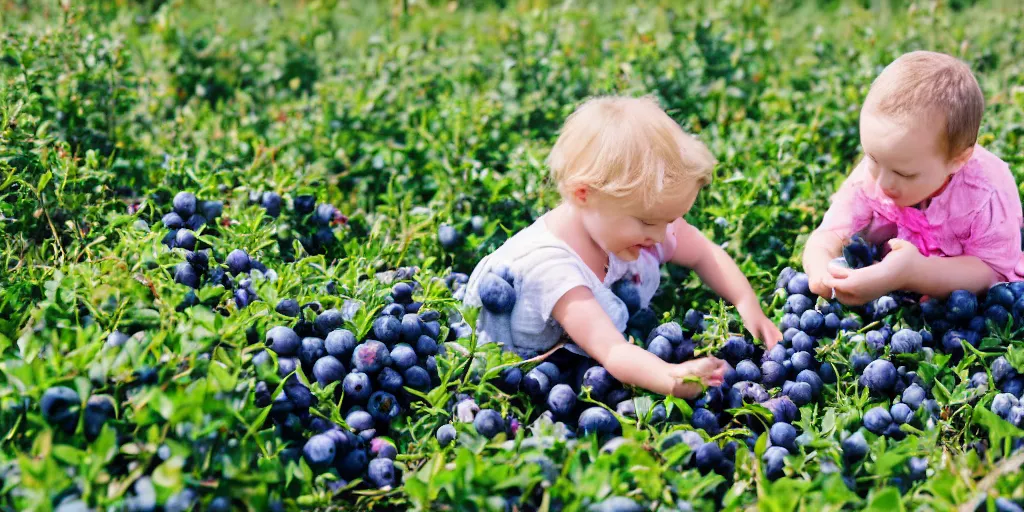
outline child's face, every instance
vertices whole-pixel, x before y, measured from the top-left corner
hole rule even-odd
[[[963,162],[947,158],[947,154],[940,146],[940,139],[943,122],[935,116],[921,116],[904,120],[881,114],[866,104],[860,116],[861,145],[865,153],[865,162],[871,175],[876,179],[880,189],[896,204],[904,207],[917,205],[934,194],[945,184],[948,177],[959,169]]]
[[[607,197],[596,197],[594,193],[581,207],[584,226],[593,240],[604,250],[625,261],[635,261],[644,247],[652,247],[664,239],[667,226],[688,212],[696,200],[699,187],[689,186],[681,190],[666,194],[649,207],[645,207],[637,201]]]

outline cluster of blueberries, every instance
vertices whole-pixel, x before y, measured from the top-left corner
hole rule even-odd
[[[308,224],[312,229],[302,231],[298,238],[304,249],[311,254],[320,254],[336,242],[337,238],[333,227],[348,224],[348,218],[334,205],[327,203],[317,203],[315,196],[311,195],[297,195],[292,200],[292,207],[297,216],[294,220],[300,223]],[[250,204],[260,205],[270,217],[277,218],[281,216],[285,203],[284,198],[276,192],[270,191],[251,191],[249,197]],[[288,248],[282,245],[283,250]]]

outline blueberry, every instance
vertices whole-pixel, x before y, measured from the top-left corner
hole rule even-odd
[[[773,388],[779,386],[785,381],[786,375],[786,371],[782,365],[772,360],[763,362],[760,371],[762,384],[767,388]]]
[[[621,426],[615,416],[602,407],[595,406],[585,410],[579,415],[578,423],[581,435],[585,436],[594,433],[601,435],[612,435],[617,433],[621,430]]]
[[[384,367],[377,376],[377,389],[389,392],[393,394],[397,394],[401,391],[404,384],[404,379],[400,373],[389,367]]]
[[[328,354],[337,358],[341,361],[350,360],[356,345],[356,340],[354,335],[348,330],[340,329],[329,332],[324,341],[324,348]]]
[[[315,398],[307,386],[296,380],[290,380],[285,384],[284,389],[285,394],[292,403],[299,409],[305,409],[311,406],[315,402]]]
[[[990,370],[993,378],[997,384],[1003,382],[1008,379],[1013,378],[1017,376],[1017,372],[1003,356],[1000,356],[991,363]]]
[[[988,374],[983,371],[979,371],[972,375],[969,382],[968,388],[982,388],[984,389],[988,387]]]
[[[402,335],[403,329],[403,322],[393,316],[385,315],[375,319],[373,323],[373,333],[375,338],[387,345],[393,345],[401,340],[406,341]],[[419,320],[415,315],[410,315],[417,324],[417,329]]]
[[[869,450],[868,444],[862,432],[858,431],[852,434],[842,441],[841,445],[843,453],[844,460],[851,462],[863,459],[867,454]]]
[[[851,355],[851,363],[855,373],[862,373],[870,363],[874,361],[874,358],[869,354],[862,352],[856,352]]]
[[[916,331],[909,329],[901,329],[892,336],[891,341],[891,352],[897,354],[910,354],[918,352],[923,346],[923,341],[921,335]]]
[[[201,228],[207,223],[207,219],[202,215],[198,214],[194,214],[186,220],[183,227],[193,231],[197,231]]]
[[[331,383],[339,381],[344,378],[346,371],[343,365],[338,359],[333,356],[328,355],[318,359],[313,365],[312,372],[315,379],[321,387],[325,387]]]
[[[773,446],[780,446],[786,449],[792,453],[796,453],[796,444],[797,430],[790,423],[779,422],[772,425],[769,431],[769,438]]]
[[[383,458],[377,458],[370,461],[367,476],[369,481],[378,488],[393,487],[396,483],[396,479],[393,460]]]
[[[345,394],[345,398],[355,403],[365,403],[368,399],[373,391],[369,376],[361,372],[352,372],[345,376],[342,386]]]
[[[365,449],[353,449],[342,457],[336,457],[335,466],[340,476],[345,479],[353,479],[361,477],[366,470],[369,460]]]
[[[776,283],[776,288],[780,289],[784,289],[788,287],[788,284],[797,273],[797,271],[790,267],[785,267],[780,273],[777,278]]]
[[[799,413],[798,407],[789,396],[780,396],[762,403],[763,406],[773,413],[773,423],[780,422],[792,423],[797,420]]]
[[[187,218],[191,216],[195,213],[197,202],[195,195],[189,192],[179,192],[174,197],[172,203],[175,214],[176,213],[182,218]]]
[[[747,381],[752,381],[756,382],[761,380],[761,371],[751,360],[743,360],[738,363],[736,367],[737,376],[740,380]]]
[[[368,412],[360,410],[350,412],[344,420],[348,427],[356,431],[361,431],[374,428],[374,419]]]
[[[883,333],[878,330],[873,330],[866,333],[865,338],[867,345],[873,350],[878,351],[883,349],[886,344],[886,339]]]
[[[458,402],[455,409],[455,415],[457,420],[464,423],[469,423],[473,421],[477,413],[481,410],[474,400],[469,397]]]
[[[695,429],[702,429],[710,435],[716,435],[720,427],[718,418],[716,414],[704,408],[695,408],[691,417],[691,423]]]
[[[877,299],[870,304],[873,309],[872,317],[876,320],[882,319],[898,309],[898,305],[893,297],[886,295]]]
[[[968,335],[966,331],[950,330],[943,335],[942,342],[943,350],[948,354],[952,355],[956,358],[962,356],[964,352],[962,342],[968,341]]]
[[[793,313],[785,313],[778,324],[780,331],[785,332],[791,328],[795,329],[800,327],[800,316]]]
[[[1004,308],[1004,310],[1009,310],[1013,307],[1016,297],[1009,283],[999,283],[990,288],[986,295],[986,304],[990,306],[994,305],[998,305]]]
[[[523,375],[522,370],[517,367],[508,367],[503,369],[499,375],[496,385],[502,391],[509,394],[515,394],[519,390]],[[394,350],[391,354],[394,360]]]
[[[423,323],[423,329],[424,335],[438,341],[440,334],[440,323],[437,321],[427,321]]]
[[[84,419],[83,423],[86,437],[90,442],[95,440],[101,432],[104,424],[110,419],[115,418],[115,409],[113,401],[111,397],[107,395],[95,395],[90,397],[87,401],[84,413]]]
[[[275,192],[271,191],[263,193],[260,203],[261,205],[266,211],[268,215],[275,218],[279,216],[281,212],[282,200],[281,196]]]
[[[322,203],[317,206],[313,216],[314,223],[321,226],[328,226],[333,222],[339,212],[335,206],[326,203]]]
[[[797,352],[806,352],[808,353],[814,350],[816,342],[814,338],[802,331],[794,336],[792,340],[792,348]]]
[[[913,410],[917,410],[926,398],[926,391],[922,387],[915,383],[907,387],[903,392],[900,400]]]
[[[314,326],[318,335],[323,338],[327,336],[331,333],[341,328],[344,323],[344,318],[340,311],[332,308],[320,312],[314,321]]]
[[[602,366],[593,366],[585,371],[581,382],[581,386],[590,388],[591,397],[600,401],[604,400],[608,393],[620,383]]]
[[[920,481],[926,479],[927,477],[928,462],[926,458],[920,457],[912,457],[908,460],[907,467],[908,478],[909,478],[913,481]]]
[[[1003,329],[1010,323],[1010,314],[1008,310],[1001,305],[997,304],[993,304],[986,309],[985,312],[984,319],[992,324],[995,329]]]
[[[418,391],[424,392],[430,389],[431,378],[427,370],[419,366],[413,366],[403,371],[403,377],[405,381],[405,385]]]
[[[828,313],[824,318],[824,326],[826,331],[832,333],[836,332],[842,328],[842,321],[839,316],[834,313]]]
[[[731,362],[737,362],[750,357],[753,353],[754,349],[753,345],[743,338],[734,336],[727,339],[720,352],[721,357]]]
[[[872,250],[871,246],[859,235],[853,235],[850,242],[843,247],[843,259],[850,268],[857,269],[863,268],[869,266],[873,263]]]
[[[1019,397],[1024,393],[1024,377],[1018,376],[1016,377],[1010,378],[1001,383],[999,387],[1000,391],[1012,394]]]
[[[695,333],[703,332],[705,328],[704,314],[699,311],[693,309],[689,309],[684,316],[682,327],[688,331],[688,332]]]
[[[281,299],[275,308],[275,311],[283,315],[290,317],[298,317],[301,311],[299,304],[295,299]]]
[[[279,326],[273,328],[266,332],[266,346],[276,354],[288,356],[293,355],[299,351],[302,341],[296,333],[288,328],[283,326]]]
[[[861,329],[862,325],[859,319],[855,317],[851,316],[842,319],[840,323],[840,329],[846,331],[853,332],[857,331]]]
[[[763,455],[762,460],[765,464],[765,475],[771,480],[776,480],[784,475],[785,457],[789,455],[789,451],[780,446],[772,446],[767,449]]]
[[[415,351],[421,357],[426,357],[436,355],[439,349],[436,341],[428,336],[420,336],[416,342]]]
[[[800,329],[808,334],[813,335],[820,333],[824,325],[824,318],[822,314],[814,310],[805,310],[800,317]]]
[[[641,308],[641,298],[639,289],[628,276],[614,283],[611,287],[612,292],[624,303],[630,316],[635,313]]]
[[[914,414],[912,409],[906,403],[895,403],[890,409],[890,415],[895,422],[899,424],[903,424],[911,422]]]
[[[552,386],[551,381],[547,375],[535,368],[531,370],[524,376],[520,387],[529,394],[536,401],[545,400]]]
[[[390,421],[398,417],[400,413],[400,406],[395,396],[390,393],[383,391],[376,391],[370,396],[367,407],[368,411],[375,420],[384,423],[390,423]]]
[[[391,364],[391,358],[386,346],[379,341],[373,340],[368,340],[363,343],[355,347],[352,357],[352,368],[357,371],[367,373],[374,373],[379,372],[382,368]]]
[[[457,432],[454,426],[450,424],[445,424],[438,429],[436,433],[436,438],[441,447],[445,447],[454,442],[457,436]]]
[[[285,377],[293,373],[300,364],[298,359],[294,357],[278,357],[278,375],[281,377]]]
[[[798,373],[805,370],[811,369],[814,363],[814,358],[809,352],[795,352],[791,358],[794,371]]]
[[[809,383],[803,382],[795,382],[785,394],[791,399],[793,403],[799,407],[808,404],[813,400],[814,392],[813,388]]]
[[[165,228],[172,230],[176,230],[180,229],[184,226],[184,222],[181,216],[175,212],[171,212],[166,214],[162,218],[162,222]]]
[[[884,359],[880,359],[872,362],[866,367],[861,377],[861,384],[877,394],[887,394],[893,391],[896,383],[897,377],[896,369],[892,363]]]
[[[558,384],[552,388],[547,398],[546,404],[549,410],[554,414],[556,418],[568,418],[575,408],[577,399],[576,394],[570,386],[566,384]]]
[[[316,204],[315,196],[311,195],[298,195],[293,200],[293,205],[296,212],[302,215],[308,215],[314,211]]]
[[[920,303],[921,312],[925,320],[931,321],[940,319],[945,317],[945,309],[940,301],[934,298],[931,298]]]
[[[381,437],[376,437],[370,440],[370,453],[378,458],[394,461],[398,454],[397,449],[393,443],[386,439]]]
[[[390,355],[393,365],[397,370],[402,371],[416,364],[418,359],[418,357],[414,349],[407,344],[401,343],[396,345],[390,350]]]
[[[721,462],[724,458],[721,450],[717,443],[712,441],[703,444],[695,451],[695,462],[698,469],[702,474],[707,474],[714,470]]]
[[[412,303],[413,287],[407,283],[403,282],[399,282],[394,285],[391,290],[391,295],[395,303],[404,304]]]
[[[671,362],[674,351],[674,348],[668,339],[661,336],[657,336],[648,343],[647,350],[664,361]]]
[[[512,312],[516,302],[516,293],[514,287],[494,272],[488,272],[481,280],[479,286],[478,293],[483,306],[490,312],[496,314],[507,314]]]
[[[973,293],[965,290],[957,290],[951,293],[946,303],[946,319],[955,324],[969,322],[976,314],[978,305],[977,299]]]
[[[336,452],[336,447],[332,438],[323,434],[318,434],[311,437],[305,444],[303,448],[303,456],[310,467],[318,470],[326,468],[333,462]]]
[[[193,267],[187,263],[183,262],[176,265],[174,273],[174,279],[175,283],[182,284],[194,289],[198,289],[200,285],[200,278]]]
[[[229,272],[233,275],[250,272],[251,267],[251,260],[249,255],[244,251],[240,249],[235,249],[229,253],[225,261]]]
[[[1011,409],[1019,405],[1019,401],[1017,397],[1008,393],[1000,393],[995,396],[990,406],[990,410],[1002,418],[1006,419],[1008,416]]]
[[[439,227],[438,234],[438,240],[444,249],[452,251],[459,242],[459,235],[455,228],[447,224],[443,224]]]
[[[476,429],[477,433],[489,439],[493,439],[497,435],[505,430],[504,420],[498,411],[491,409],[481,409],[476,415],[473,421],[474,428]]]
[[[659,325],[651,331],[650,335],[646,338],[648,343],[658,336],[662,336],[673,345],[676,345],[683,342],[686,338],[682,326],[675,322],[667,322]]]
[[[207,219],[218,219],[223,213],[223,201],[217,200],[207,200],[201,202],[199,205],[200,215]]]
[[[327,354],[325,349],[323,340],[315,337],[307,337],[302,339],[298,354],[299,361],[308,368],[312,366],[319,359]]]
[[[822,380],[817,373],[809,369],[807,369],[802,371],[797,375],[796,380],[797,383],[806,383],[811,386],[812,390],[813,396],[817,397],[821,394],[824,384]]]
[[[797,294],[788,296],[785,304],[784,311],[788,313],[792,313],[798,315],[802,315],[804,312],[813,308],[814,302],[808,297],[804,295]]]
[[[786,354],[786,349],[781,344],[777,344],[767,351],[764,356],[764,360],[770,360],[780,364],[788,358]]]
[[[864,414],[863,421],[865,428],[876,435],[883,435],[892,423],[893,419],[889,411],[884,408],[879,406],[869,410]]]
[[[809,287],[809,278],[805,273],[799,272],[791,278],[787,284],[786,288],[789,293],[809,296],[811,295]]]

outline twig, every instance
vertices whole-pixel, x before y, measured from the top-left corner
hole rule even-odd
[[[1001,462],[998,467],[983,478],[978,486],[979,495],[969,502],[965,503],[958,508],[959,512],[973,512],[985,500],[990,490],[1001,476],[1019,471],[1024,462],[1024,450],[1018,450],[1014,456]]]

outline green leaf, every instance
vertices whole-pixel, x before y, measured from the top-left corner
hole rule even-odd
[[[904,508],[898,489],[891,487],[887,487],[871,496],[866,510],[876,512],[902,512]]]

